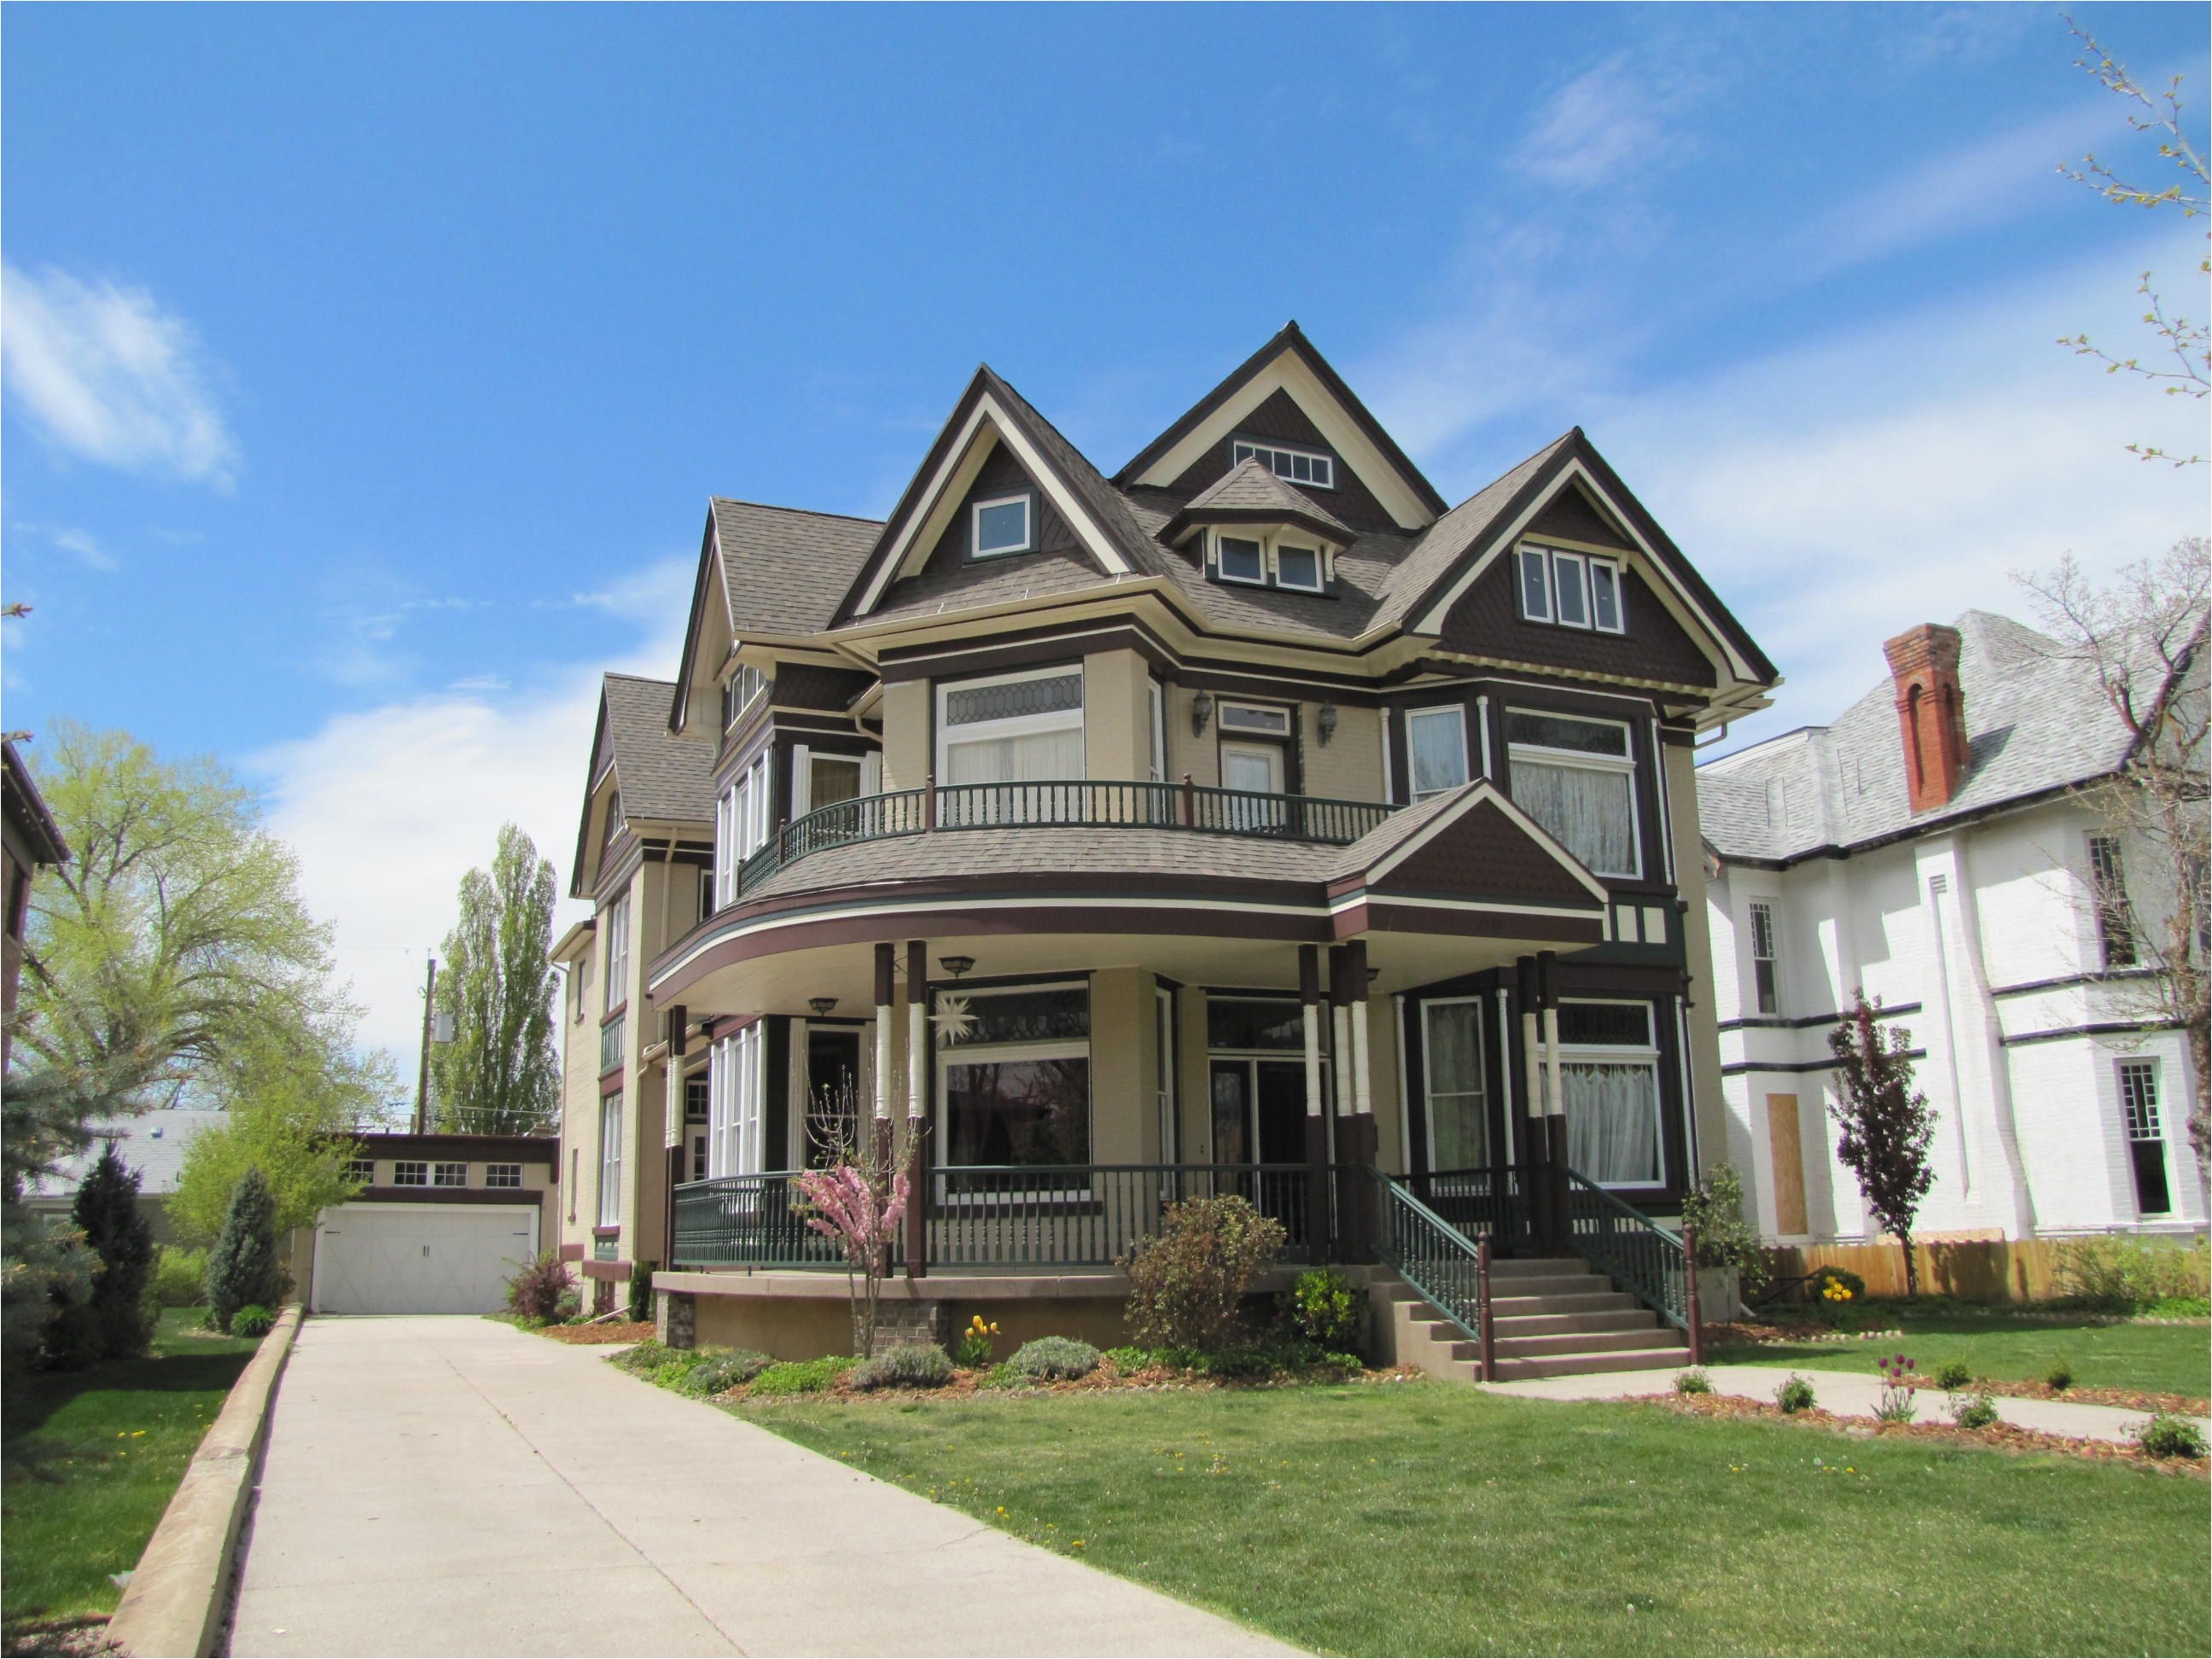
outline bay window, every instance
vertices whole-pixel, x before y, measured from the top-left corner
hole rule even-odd
[[[1090,1012],[1087,985],[1073,982],[937,993],[933,1024],[937,1036],[940,1132],[947,1166],[1026,1166],[1087,1165],[1091,1160]]]
[[[1601,1187],[1653,1187],[1663,1185],[1659,1059],[1650,1003],[1581,1000],[1562,1002],[1558,1012],[1570,1166]]]
[[[763,1107],[766,1089],[764,1024],[758,1020],[714,1042],[710,1051],[708,1096],[707,1176],[711,1178],[760,1173],[763,1166]]]
[[[1084,676],[1080,667],[1060,667],[1046,671],[941,684],[937,687],[937,776],[940,785],[1024,784],[1080,780],[1085,775]],[[1033,798],[1014,790],[1010,806],[999,809],[994,817],[1038,817],[1048,816],[1052,802],[1042,792]]]
[[[1468,781],[1468,770],[1464,708],[1453,706],[1409,711],[1406,720],[1412,803],[1415,804],[1460,787]]]
[[[1507,711],[1510,794],[1516,804],[1596,875],[1632,879],[1641,874],[1640,834],[1637,821],[1634,758],[1629,727],[1622,722],[1522,710]]]

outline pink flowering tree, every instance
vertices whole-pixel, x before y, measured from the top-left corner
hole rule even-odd
[[[815,1116],[824,1165],[798,1176],[799,1210],[809,1227],[837,1246],[847,1269],[856,1357],[866,1358],[874,1352],[882,1286],[888,1270],[890,1244],[896,1239],[912,1196],[913,1173],[920,1147],[919,1133],[908,1132],[901,1145],[890,1136],[878,1137],[873,1121],[861,1115],[850,1084],[819,1101]]]

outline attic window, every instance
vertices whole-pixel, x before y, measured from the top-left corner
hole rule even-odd
[[[1285,542],[1279,538],[1284,532],[1270,530],[1254,535],[1240,535],[1224,531],[1210,532],[1206,571],[1209,579],[1229,584],[1274,587],[1289,592],[1325,595],[1331,573],[1329,561],[1323,547]]]
[[[759,668],[744,665],[737,670],[723,685],[723,720],[726,730],[768,685],[768,678]]]
[[[1279,477],[1311,488],[1334,489],[1334,458],[1326,453],[1237,441],[1232,443],[1231,462],[1232,467],[1247,459],[1257,459]]]
[[[1285,544],[1277,548],[1276,569],[1278,586],[1286,589],[1317,592],[1322,590],[1322,558],[1318,549]]]
[[[1518,612],[1523,620],[1619,635],[1625,633],[1625,609],[1620,567],[1617,560],[1594,554],[1535,545],[1523,545],[1516,556]]]
[[[1030,551],[1035,547],[1032,498],[1026,493],[977,501],[972,507],[972,556],[979,559]]]
[[[1224,535],[1218,540],[1218,563],[1222,579],[1226,581],[1264,585],[1266,580],[1263,544],[1259,540]]]

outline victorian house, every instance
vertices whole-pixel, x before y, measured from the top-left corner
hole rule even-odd
[[[1692,748],[1698,732],[1765,704],[1776,671],[1580,429],[1570,431],[1457,506],[1445,501],[1293,324],[1109,476],[988,367],[976,371],[885,522],[717,498],[709,502],[684,646],[667,682],[607,677],[583,798],[573,890],[595,909],[556,950],[567,971],[562,1240],[605,1299],[647,1263],[670,1333],[802,1355],[847,1345],[843,1274],[793,1212],[793,1176],[842,1142],[918,1146],[917,1201],[893,1250],[897,1318],[921,1333],[984,1310],[1013,1333],[1119,1337],[1120,1258],[1177,1197],[1236,1191],[1284,1222],[1295,1260],[1358,1263],[1384,1290],[1378,1345],[1513,1371],[1667,1362],[1680,1352],[1689,1289],[1670,1216],[1723,1132]]]

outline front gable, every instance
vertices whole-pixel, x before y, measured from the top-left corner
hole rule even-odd
[[[1488,780],[1471,782],[1442,802],[1415,809],[1370,837],[1372,847],[1356,844],[1328,886],[1340,929],[1445,931],[1549,938],[1571,945],[1601,944],[1608,933],[1609,897],[1600,880]]]
[[[710,506],[669,715],[669,730],[682,734],[697,717],[711,730],[720,705],[720,690],[716,677],[732,647],[732,635],[726,565],[721,554],[717,521]]]
[[[1336,489],[1319,500],[1355,529],[1401,532],[1423,528],[1447,510],[1442,498],[1292,322],[1127,464],[1114,479],[1123,488],[1157,488],[1188,496],[1212,483],[1230,469],[1234,441],[1274,439],[1287,446],[1328,454],[1340,475]]]
[[[607,697],[602,689],[588,768],[586,796],[580,811],[575,852],[572,865],[570,897],[586,896],[596,882],[602,846],[606,804],[618,793],[619,781],[614,775],[614,748]]]

